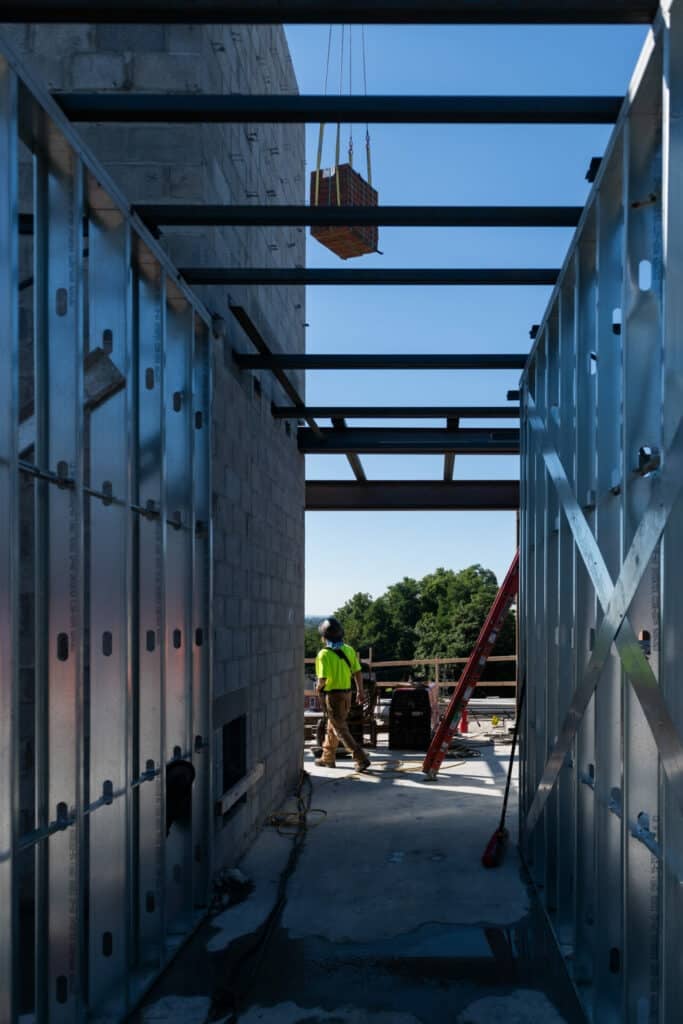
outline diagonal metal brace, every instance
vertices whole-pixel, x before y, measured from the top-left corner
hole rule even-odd
[[[644,573],[665,529],[671,510],[683,491],[683,419],[679,423],[661,473],[654,481],[650,503],[637,529],[617,581],[614,586],[598,545],[578,504],[561,461],[551,442],[543,421],[532,412],[528,423],[539,438],[546,469],[555,487],[574,539],[594,586],[604,614],[588,664],[564,720],[560,734],[549,757],[526,820],[527,831],[533,830],[558,777],[589,702],[596,688],[613,641],[649,725],[679,808],[683,811],[683,746],[655,676],[641,649],[627,615]]]

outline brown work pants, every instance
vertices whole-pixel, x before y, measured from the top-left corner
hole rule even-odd
[[[351,705],[351,690],[334,690],[325,693],[325,701],[327,717],[327,729],[323,749],[322,759],[329,764],[334,764],[339,743],[341,742],[354,757],[357,762],[362,762],[366,756],[362,746],[354,740],[347,724],[347,719]]]

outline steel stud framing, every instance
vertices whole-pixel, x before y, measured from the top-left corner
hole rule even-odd
[[[212,794],[209,766],[211,529],[209,524],[211,435],[210,317],[145,230],[135,226],[117,189],[76,138],[60,111],[6,55],[0,53],[0,330],[0,500],[2,504],[0,620],[0,926],[0,1020],[11,1021],[33,1012],[36,1020],[68,1024],[87,1018],[123,1019],[137,997],[193,927],[209,899]],[[177,761],[189,762],[195,771],[190,819],[168,827],[166,773]],[[19,290],[20,205],[31,210],[32,289]],[[19,351],[33,353],[31,430],[21,409],[26,438],[19,456],[19,386],[26,387],[26,358],[20,379]],[[34,191],[20,187],[19,165]],[[29,488],[32,509],[19,498]],[[30,675],[23,667],[31,650]]]
[[[661,15],[645,45],[628,97],[524,373],[522,393],[522,574],[520,606],[522,664],[529,686],[523,738],[522,833],[527,861],[589,1017],[606,1024],[672,1021],[680,1011],[681,838],[683,819],[683,707],[680,694],[680,554],[683,433],[681,422],[680,290],[675,282],[681,262],[680,217],[680,60],[683,32],[679,2]]]

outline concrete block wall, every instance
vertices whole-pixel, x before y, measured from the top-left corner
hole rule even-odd
[[[262,287],[197,289],[208,308],[222,320],[222,335],[213,341],[213,441],[212,464],[214,560],[214,784],[217,797],[222,793],[222,725],[245,714],[247,733],[246,771],[263,761],[265,774],[232,813],[216,820],[215,867],[236,862],[257,827],[284,799],[298,780],[303,744],[304,463],[296,444],[296,430],[270,416],[270,403],[285,399],[271,375],[236,372],[231,350],[254,351],[229,311],[230,303],[242,305],[274,351],[304,351],[304,289]],[[297,84],[281,26],[33,26],[3,27],[3,34],[40,80],[52,90],[184,92],[297,92]],[[304,199],[304,128],[297,125],[87,125],[81,134],[131,202],[303,203]],[[177,266],[288,266],[305,264],[305,241],[303,229],[163,229],[161,241]],[[303,397],[303,380],[293,373],[292,379]]]

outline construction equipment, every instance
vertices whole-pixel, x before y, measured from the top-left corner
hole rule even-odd
[[[519,552],[517,552],[481,630],[474,648],[466,664],[442,721],[433,738],[423,764],[423,772],[431,779],[435,778],[447,754],[451,742],[457,731],[460,720],[482,674],[509,610],[517,594],[519,574]]]
[[[508,837],[508,832],[505,826],[505,821],[514,761],[526,686],[526,676],[522,684],[522,688],[516,716],[505,791],[500,820],[497,828],[491,837],[481,858],[483,867],[492,868],[499,866],[502,861]]]

